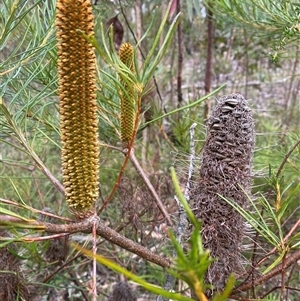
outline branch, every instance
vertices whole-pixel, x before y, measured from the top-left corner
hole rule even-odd
[[[116,231],[108,227],[101,221],[99,217],[95,215],[81,221],[77,221],[73,223],[69,224],[54,224],[46,222],[40,221],[26,222],[23,220],[15,217],[11,217],[8,219],[2,219],[3,215],[0,215],[0,226],[12,226],[16,228],[30,229],[35,230],[43,231],[49,233],[71,234],[80,232],[83,233],[93,233],[93,227],[95,227],[96,233],[103,238],[112,243],[124,249],[137,255],[146,260],[156,264],[164,268],[171,266],[171,261],[161,256],[154,253],[146,248],[127,238],[121,235]]]
[[[293,152],[297,147],[300,143],[300,139],[299,139],[290,150],[286,155],[279,168],[277,172],[276,177],[278,178],[284,166],[288,159],[291,155]]]
[[[93,224],[95,224],[97,234],[108,241],[120,247],[137,255],[146,260],[165,268],[170,266],[171,262],[167,259],[163,257],[152,252],[146,248],[123,236],[114,230],[108,227],[96,216],[92,216],[83,221],[70,224],[64,224],[58,225],[49,223],[37,222],[37,226],[45,226],[44,231],[51,233],[69,233],[69,234],[78,232],[87,233],[91,233],[92,231]]]
[[[164,268],[169,267],[171,263],[168,259],[156,254],[152,252],[146,248],[123,236],[114,230],[104,225],[104,223],[99,223],[98,227],[97,228],[97,234],[116,245],[141,257],[146,260],[156,264]]]
[[[134,149],[131,149],[130,152],[129,157],[131,161],[138,173],[141,177],[148,188],[150,192],[154,198],[157,204],[157,205],[161,212],[163,214],[167,221],[170,226],[173,226],[173,222],[169,214],[161,200],[156,191],[151,183],[149,179],[140,165],[134,153]]]
[[[279,265],[272,270],[270,272],[255,280],[241,285],[235,288],[232,292],[233,294],[241,292],[246,291],[253,287],[263,283],[275,276],[279,274],[284,270],[288,269],[293,263],[297,262],[300,258],[300,250],[299,250],[294,253],[288,257],[286,259],[283,265]]]

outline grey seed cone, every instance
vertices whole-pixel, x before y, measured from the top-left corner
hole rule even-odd
[[[123,282],[119,282],[114,286],[113,291],[111,295],[108,299],[108,301],[136,301],[137,299],[134,293],[128,284],[129,283]]]
[[[241,245],[244,232],[244,222],[242,217],[217,194],[234,201],[244,208],[249,204],[245,192],[250,193],[252,180],[251,175],[251,169],[255,139],[254,124],[251,111],[244,97],[239,94],[232,94],[221,98],[213,110],[207,124],[207,139],[201,155],[201,163],[199,173],[199,179],[194,190],[191,194],[196,217],[202,221],[202,235],[204,247],[210,250],[212,257],[216,259],[210,267],[207,273],[206,281],[214,286],[214,291],[221,291],[231,273],[237,273],[241,271]]]
[[[27,295],[28,291],[24,284],[24,280],[21,275],[21,262],[15,253],[17,253],[17,248],[15,244],[11,242],[11,244],[0,247],[0,300],[7,301],[13,301],[19,299],[27,300]],[[0,236],[8,238],[10,236],[3,228],[0,232]]]

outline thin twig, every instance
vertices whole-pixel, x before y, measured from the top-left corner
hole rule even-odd
[[[300,224],[300,217],[298,220],[293,226],[287,235],[284,237],[283,242],[286,242],[288,239],[292,234],[298,227]]]
[[[282,260],[281,264],[282,268],[281,275],[281,284],[280,297],[280,301],[284,301],[285,284],[285,272],[286,272],[284,268],[286,256],[286,253],[285,253]]]
[[[197,125],[197,123],[193,123],[190,128],[190,158],[189,167],[188,178],[185,191],[184,196],[189,203],[190,197],[189,197],[191,186],[191,182],[194,170],[195,151],[195,143],[194,134],[194,130]]]
[[[131,149],[129,156],[130,160],[137,171],[139,175],[140,175],[147,187],[154,198],[158,207],[170,226],[173,226],[173,222],[169,214],[161,200],[153,186],[150,181],[148,177],[145,173],[138,161],[134,153],[134,149]]]
[[[246,283],[248,280],[250,278],[252,282],[253,283],[254,283],[255,277],[254,270],[255,272],[256,265],[255,263],[256,259],[256,255],[258,244],[259,231],[258,233],[257,230],[254,238],[253,241],[253,250],[251,260],[251,264],[249,269],[245,272],[237,277],[237,279],[245,275],[247,275],[247,276],[243,281],[241,284]],[[253,285],[252,290],[252,295],[255,299],[256,296],[256,292],[254,284]],[[262,208],[260,212],[260,215],[263,216],[264,214],[264,208]]]
[[[30,154],[33,159],[41,170],[55,187],[64,195],[65,195],[65,191],[63,186],[52,174],[49,170],[44,164],[43,162],[29,145],[25,145],[22,143],[24,147],[30,151]],[[25,141],[27,140],[24,137]]]
[[[105,209],[107,205],[110,201],[114,195],[119,185],[124,172],[124,171],[129,159],[130,149],[129,149],[128,153],[127,153],[123,163],[117,179],[113,188],[109,195],[106,199],[104,203],[103,203],[101,207],[98,211],[97,213],[99,216],[101,212]]]
[[[22,242],[29,243],[41,241],[47,241],[52,239],[56,239],[62,237],[70,235],[67,233],[58,233],[60,234],[55,234],[39,237],[28,237],[14,238],[13,241],[16,242]],[[3,237],[0,236],[0,241],[6,241],[11,240],[11,238]]]
[[[286,155],[283,160],[279,168],[278,169],[278,170],[276,174],[277,179],[279,177],[282,170],[289,157],[290,157],[293,152],[297,147],[300,143],[300,139],[299,139],[290,150]]]
[[[289,294],[290,292],[288,284],[291,282],[295,275],[294,273],[296,268],[297,268],[298,264],[299,263],[295,262],[291,269],[286,282],[287,285],[284,287],[286,288],[285,295],[286,300],[289,300]],[[299,290],[300,292],[300,289]]]
[[[96,257],[97,253],[97,239],[96,226],[96,222],[94,222],[93,225],[92,229],[93,239],[93,258],[93,262],[92,281],[92,293],[93,301],[97,301],[97,263]]]
[[[194,169],[195,151],[194,130],[197,124],[198,123],[193,123],[191,127],[190,128],[190,157],[189,164],[188,177],[184,194],[184,196],[188,203],[189,203],[190,199],[191,179],[192,180]],[[179,244],[182,244],[182,238],[184,234],[186,231],[188,224],[187,215],[182,205],[179,201],[177,201],[179,208],[179,221],[176,235],[176,239]]]
[[[281,244],[282,244],[286,243],[288,239],[292,234],[298,227],[300,224],[300,219],[298,219],[298,220],[293,226],[289,232],[283,239],[280,243]],[[277,246],[276,246],[269,252],[268,253],[268,254],[257,263],[257,266],[260,265],[273,254],[278,250]]]
[[[130,141],[126,149],[122,151],[125,155],[125,159],[123,163],[117,179],[115,184],[111,192],[101,207],[98,211],[98,215],[103,211],[113,196],[119,186],[122,177],[130,156],[130,154],[133,150],[133,147],[139,123],[139,119],[141,106],[141,94],[139,93],[138,97],[138,101],[137,112],[135,117],[134,130]]]
[[[63,185],[55,178],[32,148],[29,144],[27,140],[13,118],[12,114],[9,112],[7,108],[3,105],[6,114],[6,118],[11,127],[15,134],[19,143],[23,146],[27,153],[35,161],[37,165],[46,176],[59,191],[64,195],[65,193]]]
[[[272,292],[278,289],[281,289],[281,286],[277,286],[271,289],[266,293],[265,293],[259,297],[260,298],[256,300],[264,299],[266,297]],[[284,290],[291,290],[300,292],[300,289],[287,286],[283,287],[286,289]],[[288,300],[287,298],[286,300]]]
[[[70,268],[71,269],[67,269],[69,270],[67,271],[72,278],[72,280],[75,284],[76,285],[78,290],[81,292],[82,296],[83,297],[85,301],[89,301],[90,299],[87,293],[84,289],[81,288],[81,283],[78,281],[76,273]]]
[[[37,165],[46,176],[57,189],[64,195],[65,193],[63,185],[56,179],[42,161],[29,144],[27,140],[20,129],[17,125],[12,115],[4,105],[2,104],[3,108],[5,111],[7,120],[15,134],[18,141],[26,151],[28,155],[30,155]]]
[[[194,168],[195,151],[194,130],[197,124],[194,122],[190,128],[190,156],[189,167],[188,178],[185,189],[184,196],[189,203],[190,197],[189,197],[191,186],[191,182],[193,174]],[[179,220],[176,235],[176,239],[179,244],[182,245],[183,236],[187,229],[188,223],[187,214],[182,205],[179,201],[175,195],[175,199],[178,205],[179,209]],[[176,279],[173,275],[167,274],[164,286],[164,290],[170,291],[174,288]],[[168,299],[160,295],[157,299],[157,301],[167,301]],[[173,257],[177,256],[175,249],[173,251]]]
[[[247,31],[244,27],[243,31],[244,37],[244,46],[245,44],[244,56],[245,60],[244,61],[245,71],[244,69],[245,77],[245,87],[244,96],[247,100],[248,91],[249,85],[248,87],[249,75],[249,49],[250,37],[248,40]]]
[[[125,13],[123,9],[123,7],[120,0],[119,0],[119,4],[120,6],[121,12],[123,16],[127,26],[131,33],[135,41],[135,42],[138,46],[138,48],[144,60],[145,60],[145,55],[144,55],[139,43],[138,45],[138,43],[137,39],[132,29]],[[157,94],[159,98],[161,103],[163,103],[162,97],[155,77],[153,74],[153,80]]]
[[[294,214],[299,212],[300,208],[300,206],[299,206],[295,208],[291,214],[289,214],[289,215],[285,221],[283,222],[281,227],[284,228],[284,227],[287,223],[294,215]]]

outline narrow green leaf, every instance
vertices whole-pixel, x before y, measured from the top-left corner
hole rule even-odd
[[[29,219],[15,213],[2,207],[0,207],[0,212],[3,214],[15,217],[27,222],[33,222],[36,220]]]
[[[277,213],[278,218],[281,219],[287,209],[288,209],[291,202],[298,193],[299,195],[300,189],[300,183],[298,183],[298,185],[288,194],[287,199],[286,199],[282,201],[281,206],[278,212]]]
[[[153,119],[150,121],[143,124],[142,127],[143,128],[150,124],[162,119],[169,116],[179,112],[193,107],[201,103],[205,100],[217,93],[227,85],[225,83],[218,88],[205,96],[189,104],[176,109],[169,112],[165,114]]]
[[[284,195],[287,191],[294,183],[292,182],[286,186],[281,192],[281,197],[282,199]],[[299,183],[298,184],[299,186]]]
[[[179,243],[178,243],[174,234],[171,230],[169,233],[169,234],[174,247],[177,255],[177,259],[180,263],[180,265],[183,264],[188,264],[188,258],[187,260],[186,255],[183,250]]]
[[[212,301],[226,301],[228,297],[229,297],[232,290],[235,282],[235,278],[234,275],[230,275],[230,276],[227,281],[226,285],[222,293],[217,293],[213,299]]]
[[[192,299],[179,294],[170,292],[162,289],[159,287],[149,283],[140,277],[134,274],[110,260],[105,258],[100,255],[94,255],[92,251],[85,249],[82,248],[78,245],[74,243],[70,244],[77,250],[91,258],[95,258],[98,262],[113,270],[118,273],[122,274],[136,283],[140,285],[144,288],[158,295],[162,295],[164,297],[180,301],[196,301]]]
[[[147,56],[143,65],[143,71],[142,78],[145,78],[144,74],[147,70],[149,67],[151,61],[153,61],[153,56],[156,48],[159,43],[163,30],[167,21],[170,10],[172,3],[172,1],[170,1],[163,19],[158,30],[158,32],[154,40],[151,48]]]
[[[265,269],[262,273],[264,275],[266,274],[274,268],[283,261],[282,260],[282,259],[286,253],[284,250],[279,256],[269,267]]]
[[[141,44],[144,39],[146,39],[151,30],[156,23],[155,21],[156,21],[158,14],[159,10],[157,7],[154,11],[153,16],[151,20],[150,24],[145,32],[141,38],[138,42],[137,47]]]
[[[188,16],[188,18],[190,22],[193,20],[193,9],[194,1],[192,0],[188,0],[186,1]]]
[[[244,209],[236,203],[218,194],[221,198],[229,204],[242,215],[247,222],[259,233],[268,241],[274,246],[276,247],[280,244],[280,240],[277,236],[267,225],[264,220],[261,220],[261,217],[256,216],[250,212]]]
[[[192,224],[195,226],[199,223],[198,222],[195,217],[186,200],[180,188],[179,184],[174,167],[172,167],[170,168],[171,172],[171,176],[173,184],[175,189],[176,195],[177,195],[179,200],[183,206]]]
[[[270,215],[273,222],[276,226],[279,233],[280,239],[281,241],[283,238],[283,234],[282,229],[275,212],[275,209],[271,207],[271,206],[266,198],[262,195],[261,194],[262,200],[262,202],[261,202],[265,207],[266,209],[268,214]]]
[[[300,243],[300,232],[297,232],[296,234],[289,238],[287,243],[290,247],[291,248],[293,249],[298,247]],[[296,242],[296,243],[292,245],[292,242],[293,244],[295,240]]]
[[[156,68],[159,62],[160,62],[167,50],[171,40],[173,36],[177,26],[180,20],[180,15],[178,14],[175,18],[172,24],[163,41],[163,43],[157,55],[151,60],[151,64],[146,65],[146,62],[144,63],[143,68],[142,77],[144,84],[145,85],[146,85],[153,75]]]

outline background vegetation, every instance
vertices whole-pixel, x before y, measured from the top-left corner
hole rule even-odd
[[[174,190],[169,168],[174,166],[183,190],[186,184],[189,165],[191,124],[197,123],[195,130],[196,167],[193,181],[197,181],[197,173],[201,149],[205,140],[205,122],[211,108],[220,96],[236,92],[243,94],[253,110],[257,135],[254,162],[252,215],[240,210],[251,227],[244,244],[245,273],[237,278],[236,286],[251,282],[245,292],[234,289],[231,298],[235,300],[300,300],[299,240],[300,148],[300,87],[299,66],[300,6],[298,2],[260,0],[236,1],[223,0],[213,1],[178,1],[173,3],[159,46],[164,46],[166,33],[177,11],[182,11],[180,23],[165,55],[155,71],[155,78],[149,82],[149,92],[144,95],[142,105],[143,115],[135,143],[135,154],[175,224],[178,220],[178,205],[174,199]],[[57,90],[57,59],[55,33],[55,1],[8,0],[0,3],[0,92],[1,100],[0,123],[0,219],[4,221],[8,209],[27,219],[42,219],[41,212],[50,211],[57,216],[70,217],[59,184],[54,185],[44,171],[48,171],[61,182],[60,149],[60,137]],[[117,183],[118,187],[113,197],[100,215],[105,224],[127,237],[158,254],[171,256],[173,248],[165,229],[167,225],[146,185],[132,165],[128,163],[119,184],[117,179],[124,162],[124,154],[115,149],[120,148],[116,94],[111,96],[107,79],[108,67],[102,57],[98,56],[99,78],[98,86],[106,96],[105,101],[99,93],[99,108],[101,151],[100,162],[100,205],[104,203]],[[7,233],[3,233],[2,251],[8,250],[18,268],[13,272],[25,275],[24,285],[29,292],[33,286],[36,294],[27,300],[89,300],[92,272],[91,259],[82,256],[72,247],[65,247],[64,236],[55,239],[56,247],[49,240],[24,242],[24,237],[38,238],[41,234],[34,230],[10,227],[10,242],[20,241],[7,246]],[[168,1],[95,1],[96,40],[102,45],[101,25],[117,15],[124,32],[123,41],[135,45],[147,31],[146,36],[139,45],[141,51],[137,53],[140,66],[151,49],[168,4]],[[98,253],[154,284],[164,286],[165,270],[117,246],[99,238]],[[99,300],[106,299],[115,283],[125,279],[99,263],[97,270]],[[227,85],[213,97],[162,118],[158,117],[195,102],[223,84]],[[77,233],[71,236],[72,240],[91,249],[91,235]],[[139,298],[152,299],[157,297],[132,285]],[[177,281],[175,291],[185,291],[181,281]],[[1,230],[9,226],[1,222]],[[145,128],[143,124],[155,119]],[[259,284],[254,279],[264,279]],[[278,268],[280,272],[271,275]],[[55,251],[62,256],[54,256]]]

